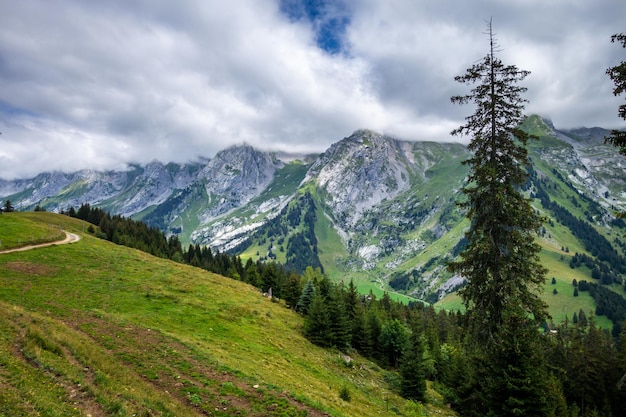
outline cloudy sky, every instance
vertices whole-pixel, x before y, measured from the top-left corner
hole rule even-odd
[[[616,112],[625,97],[613,97],[611,80],[605,75],[606,68],[626,59],[626,50],[609,42],[612,34],[626,31],[626,0],[287,0],[0,0],[0,178],[8,179],[32,176],[41,171],[121,168],[128,162],[145,163],[152,160],[184,162],[210,156],[230,145],[247,143],[263,149],[297,152],[320,152],[358,128],[368,128],[409,140],[453,140],[448,134],[474,109],[450,104],[450,96],[468,91],[452,79],[488,53],[485,20],[492,18],[503,62],[533,72],[523,83],[528,89],[527,112],[549,117],[559,129],[583,126],[626,127]]]

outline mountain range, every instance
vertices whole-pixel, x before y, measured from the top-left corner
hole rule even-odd
[[[445,263],[461,250],[467,222],[456,204],[462,197],[461,190],[469,170],[462,162],[471,155],[463,144],[400,140],[368,130],[358,130],[318,155],[296,155],[262,151],[246,145],[231,147],[218,152],[214,157],[184,164],[155,162],[144,165],[130,164],[124,171],[93,171],[42,173],[31,179],[0,180],[0,200],[9,199],[16,210],[31,210],[38,206],[48,211],[60,212],[84,204],[100,207],[110,212],[143,221],[169,234],[176,234],[183,243],[206,245],[254,260],[275,260],[301,272],[308,266],[319,267],[333,279],[354,279],[361,291],[391,291],[409,297],[436,301],[460,286],[463,281],[446,270]],[[602,141],[609,131],[601,128],[556,129],[549,120],[530,115],[522,127],[540,139],[528,145],[531,162],[529,183],[523,189],[547,218],[541,233],[541,243],[546,252],[560,255],[576,251],[593,255],[593,250],[576,232],[573,226],[567,226],[550,202],[565,210],[605,239],[616,253],[623,257],[623,249],[616,230],[624,225],[614,214],[626,209],[626,159]]]

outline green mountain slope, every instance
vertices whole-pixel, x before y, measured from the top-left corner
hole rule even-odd
[[[401,413],[406,403],[390,391],[386,381],[387,373],[368,361],[353,357],[357,365],[347,366],[342,354],[313,346],[301,334],[302,318],[280,304],[271,302],[251,286],[194,268],[153,257],[141,252],[100,240],[82,231],[87,227],[75,219],[49,213],[8,213],[0,216],[0,240],[10,241],[20,234],[22,243],[43,229],[50,229],[48,241],[61,229],[81,234],[80,242],[15,253],[0,254],[0,416],[42,415],[58,416],[87,415],[184,415],[313,416],[377,416],[392,408]],[[353,401],[347,402],[338,397],[342,386],[349,389]],[[430,412],[452,414],[449,410],[431,405]],[[17,227],[4,227],[10,222]]]

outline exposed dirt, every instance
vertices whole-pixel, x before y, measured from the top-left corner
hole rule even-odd
[[[56,241],[38,244],[22,246],[21,247],[3,250],[0,250],[0,254],[3,253],[9,253],[29,250],[37,248],[46,247],[56,245],[67,244],[76,242],[80,240],[80,236],[76,234],[64,231],[65,235],[66,235],[64,239]]]
[[[4,268],[16,272],[18,272],[30,275],[44,276],[53,274],[56,270],[56,268],[46,265],[38,264],[30,262],[20,261],[14,261],[12,262],[8,262],[4,264]]]

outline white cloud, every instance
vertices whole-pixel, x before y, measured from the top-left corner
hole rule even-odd
[[[231,144],[246,142],[265,149],[320,151],[358,128],[369,128],[411,139],[451,140],[448,134],[473,109],[451,105],[449,97],[464,90],[452,80],[487,52],[484,19],[493,18],[504,61],[534,72],[527,78],[529,110],[552,118],[558,128],[585,125],[623,126],[615,113],[621,101],[610,93],[612,87],[603,70],[624,58],[624,50],[609,42],[610,35],[622,29],[626,6],[622,0],[533,2],[485,1],[472,2],[392,0],[388,1],[360,0],[344,2],[344,8],[329,8],[335,13],[349,13],[344,53],[330,54],[317,47],[316,25],[303,20],[291,20],[280,12],[278,2],[247,0],[182,2],[141,0],[96,2],[31,0],[4,4],[0,24],[0,178],[33,175],[43,170],[115,167],[127,162],[184,161],[210,155]]]

